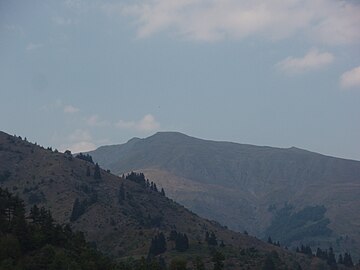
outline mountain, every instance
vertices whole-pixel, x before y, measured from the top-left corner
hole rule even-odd
[[[186,260],[190,269],[199,256],[208,268],[213,265],[214,260],[221,265],[224,259],[225,269],[262,269],[264,265],[270,264],[280,269],[315,269],[328,269],[324,261],[298,253],[294,253],[273,245],[265,243],[254,237],[231,231],[216,222],[203,219],[165,196],[155,188],[155,184],[146,183],[143,174],[132,174],[124,178],[114,175],[91,162],[91,158],[85,155],[80,158],[75,157],[68,152],[63,153],[28,142],[20,137],[12,136],[0,131],[0,187],[20,196],[25,201],[27,211],[35,204],[50,210],[56,222],[63,225],[70,224],[73,230],[84,232],[86,239],[96,245],[100,251],[118,260],[130,263],[135,259],[152,255],[160,260],[159,255],[167,263]],[[6,235],[0,234],[0,251],[3,245]],[[134,144],[140,140],[132,140]]]
[[[177,132],[161,132],[144,139],[135,138],[122,145],[103,146],[90,153],[97,162],[114,173],[119,175],[132,171],[143,171],[147,177],[156,180],[159,186],[164,188],[168,196],[201,216],[218,221],[236,231],[247,231],[251,234],[265,239],[269,236],[285,245],[293,247],[305,243],[315,247],[332,247],[337,251],[351,250],[360,255],[360,236],[359,232],[360,218],[360,162],[326,156],[293,147],[287,149],[197,139]]]

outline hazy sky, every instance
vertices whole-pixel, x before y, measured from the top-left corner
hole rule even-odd
[[[44,146],[52,146],[60,150],[85,151],[105,144],[124,143],[132,137],[146,137],[158,131],[178,131],[201,138],[283,147],[294,146],[330,155],[360,160],[360,1],[318,0],[137,0],[112,1],[68,0],[64,1],[0,0],[0,129],[6,132],[23,136]]]

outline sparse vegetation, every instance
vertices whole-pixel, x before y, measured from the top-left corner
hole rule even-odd
[[[76,155],[76,158],[87,161],[88,162],[94,164],[93,160],[91,156],[92,155],[86,154],[78,153],[80,154]]]
[[[32,207],[29,217],[30,223],[26,221],[24,202],[7,191],[0,188],[0,269],[24,269],[28,270],[37,269],[105,269],[113,269],[114,265],[111,261],[92,248],[85,240],[83,234],[79,232],[73,232],[69,226],[61,226],[54,223],[51,213],[43,208],[39,209],[36,205]]]
[[[326,226],[331,222],[325,216],[326,208],[323,206],[309,206],[297,212],[293,212],[293,207],[290,205],[286,205],[285,207],[277,211],[274,217],[270,226],[266,229],[265,234],[270,235],[275,239],[279,241],[284,245],[289,245],[294,241],[298,241],[303,239],[307,237],[316,236],[328,236],[331,234],[331,230]]]
[[[160,231],[151,241],[151,243],[148,254],[148,258],[151,258],[160,254],[164,253],[166,250],[166,242],[164,234],[161,232]]]
[[[12,172],[18,169],[4,184],[10,188],[17,186],[22,197],[27,200],[31,193],[43,192],[47,200],[42,203],[49,207],[53,212],[57,221],[62,224],[68,223],[70,215],[72,221],[71,226],[84,231],[91,242],[91,246],[98,246],[100,250],[112,255],[120,261],[117,269],[169,269],[172,259],[179,258],[185,260],[187,267],[212,269],[215,264],[212,260],[215,248],[225,256],[223,269],[238,269],[239,265],[245,269],[261,269],[266,256],[275,247],[261,242],[254,238],[233,233],[217,223],[202,219],[168,198],[164,198],[154,184],[138,172],[140,180],[129,179],[125,180],[100,170],[102,181],[93,181],[84,175],[88,164],[91,169],[91,178],[95,166],[82,162],[75,158],[69,160],[65,154],[58,154],[34,146],[34,155],[20,143],[12,145],[5,143],[4,148],[10,147],[13,151],[1,152],[6,158],[4,163],[0,163],[0,172],[7,168]],[[291,254],[279,250],[282,265],[287,265],[290,270],[297,259]],[[29,219],[31,225],[41,212],[41,208],[31,210],[34,219]],[[301,260],[301,265],[309,265],[312,259],[304,256]],[[20,152],[24,159],[18,163],[16,151]],[[161,241],[161,233],[170,237]],[[45,258],[53,258],[50,251]],[[149,259],[140,259],[150,253]],[[208,241],[204,241],[205,236],[208,231]],[[55,246],[55,253],[62,249]],[[49,215],[43,211],[43,216]],[[217,267],[222,267],[220,262]],[[134,255],[133,259],[128,255]]]

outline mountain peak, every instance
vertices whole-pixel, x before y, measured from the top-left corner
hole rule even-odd
[[[134,143],[140,140],[141,140],[141,139],[137,137],[135,137],[131,138],[131,139],[127,141],[127,144]]]
[[[155,141],[159,140],[163,142],[165,141],[178,142],[186,140],[201,140],[193,137],[192,137],[180,132],[170,131],[160,131],[162,132],[158,132],[151,136],[144,139],[144,140],[149,141]]]
[[[174,131],[160,131],[156,133],[152,136],[161,137],[166,137],[164,136],[168,137],[172,136],[173,137],[191,137],[183,133]]]

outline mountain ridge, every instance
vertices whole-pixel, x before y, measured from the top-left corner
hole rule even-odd
[[[288,204],[293,205],[295,211],[300,211],[308,207],[325,206],[324,218],[329,218],[332,236],[320,239],[314,238],[305,240],[313,243],[337,243],[348,236],[357,243],[351,247],[359,251],[360,238],[356,233],[356,224],[360,222],[360,217],[355,209],[360,206],[360,161],[333,157],[293,147],[287,148],[278,148],[198,139],[176,132],[163,132],[126,144],[109,147],[113,151],[108,153],[104,147],[90,152],[96,161],[116,174],[120,174],[135,170],[144,172],[149,178],[158,179],[160,186],[165,188],[169,196],[204,217],[217,220],[237,231],[247,230],[259,237],[267,237],[264,233],[280,210]],[[350,245],[342,243],[338,250],[347,249]],[[186,185],[195,186],[194,190],[189,190]],[[267,209],[277,209],[273,213]]]
[[[130,139],[124,143],[104,145],[100,146],[96,149],[88,152],[93,152],[100,149],[110,147],[116,147],[130,143],[153,138],[162,138],[167,137],[167,138],[171,137],[175,138],[185,138],[195,140],[199,140],[207,142],[220,143],[224,143],[232,145],[238,145],[251,147],[262,148],[274,149],[281,150],[289,150],[310,153],[332,158],[340,159],[344,160],[360,162],[359,160],[343,157],[339,157],[328,154],[324,154],[319,152],[313,151],[295,146],[285,147],[272,146],[264,145],[259,145],[248,143],[234,142],[225,140],[221,140],[203,139],[180,132],[174,131],[159,131],[152,135],[144,138],[134,137]]]
[[[90,162],[73,156],[68,152],[62,153],[30,143],[20,138],[0,132],[0,182],[1,188],[7,188],[20,196],[27,203],[27,209],[35,204],[50,209],[56,222],[63,224],[69,223],[73,229],[83,231],[88,241],[95,243],[101,251],[120,259],[125,259],[130,256],[136,259],[147,256],[152,240],[161,232],[167,236],[174,230],[187,234],[190,246],[188,252],[179,252],[173,249],[174,243],[166,239],[168,249],[161,255],[168,264],[174,258],[180,256],[190,263],[195,261],[197,255],[202,257],[206,265],[212,265],[211,256],[212,248],[206,244],[206,232],[215,233],[219,242],[225,242],[225,247],[215,246],[226,255],[225,263],[226,269],[261,269],[265,259],[269,256],[274,256],[275,263],[282,269],[302,266],[306,269],[316,269],[316,265],[324,265],[324,261],[299,254],[295,254],[275,246],[267,244],[253,237],[230,231],[216,222],[203,219],[181,206],[146,184],[145,180],[141,182],[118,177]]]

